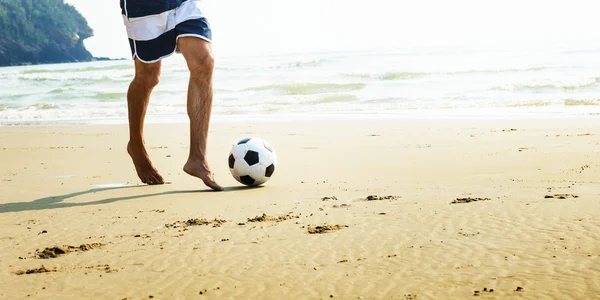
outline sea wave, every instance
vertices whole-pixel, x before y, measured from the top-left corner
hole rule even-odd
[[[451,74],[449,75],[458,74],[483,74],[506,73],[527,72],[547,70],[547,67],[530,67],[528,68],[518,68],[496,69],[473,69],[458,71],[441,73],[444,74]]]
[[[36,82],[43,83],[47,82],[52,83],[56,82],[67,83],[74,83],[78,85],[87,84],[97,84],[107,82],[124,82],[129,81],[132,79],[120,76],[113,76],[101,75],[95,76],[87,74],[83,74],[79,75],[71,73],[64,73],[68,76],[52,76],[30,75],[19,75],[18,78],[20,81],[29,82]]]
[[[311,59],[307,60],[303,60],[283,63],[270,67],[275,69],[284,68],[292,68],[311,67],[317,67],[321,65],[324,61],[324,60],[319,59],[315,59],[309,60]]]
[[[95,98],[102,102],[105,101],[109,101],[122,99],[126,99],[126,95],[128,95],[124,92],[100,92],[102,93],[98,93],[93,97]]]
[[[288,95],[307,95],[323,93],[346,92],[354,91],[362,89],[367,85],[363,83],[349,83],[343,84],[321,83],[296,83],[294,84],[283,84],[259,86],[245,89],[244,91],[260,92],[265,91],[274,91]]]
[[[355,73],[345,74],[345,76],[364,79],[390,80],[404,80],[416,78],[425,76],[434,74],[433,73],[413,72],[386,72],[384,73],[373,73],[375,74],[367,73]]]
[[[510,91],[538,91],[551,89],[552,90],[558,90],[571,91],[581,89],[589,88],[597,85],[600,81],[600,77],[596,77],[589,79],[585,80],[575,83],[554,83],[532,84],[509,84],[492,88],[493,90]]]
[[[350,94],[333,94],[335,95],[330,95],[320,98],[317,102],[317,103],[322,104],[330,103],[347,102],[358,100],[358,97],[354,95]]]
[[[43,110],[57,109],[61,108],[61,106],[57,104],[53,103],[37,103],[27,107],[28,109]]]
[[[588,99],[584,100],[574,99],[568,99],[564,100],[564,105],[567,106],[593,106],[600,105],[600,99]]]
[[[520,68],[498,69],[473,69],[444,72],[409,72],[411,71],[400,72],[366,73],[348,73],[343,75],[350,77],[365,79],[390,80],[405,80],[430,76],[444,76],[478,74],[512,73],[521,72],[532,72],[541,71],[547,69],[546,67],[533,67],[529,68]]]
[[[71,91],[75,90],[72,88],[57,88],[48,92],[48,94],[60,94]]]
[[[548,101],[538,100],[535,100],[531,101],[525,101],[517,103],[510,103],[505,106],[507,107],[539,107],[548,106],[552,104],[552,102]]]
[[[31,69],[20,72],[20,74],[25,75],[37,74],[50,73],[76,73],[98,71],[107,71],[122,70],[126,70],[130,69],[133,70],[133,65],[117,64],[119,65],[99,66],[92,66],[76,68],[70,68],[60,69],[62,68],[50,69],[46,68],[42,69]]]
[[[403,100],[402,98],[394,97],[386,97],[384,98],[373,98],[367,99],[360,101],[363,103],[369,103],[373,104],[380,103],[391,103],[398,102]]]
[[[321,58],[315,59],[298,59],[294,60],[274,61],[258,61],[250,60],[248,63],[238,62],[234,65],[230,63],[217,64],[215,67],[216,70],[229,71],[254,70],[265,70],[284,69],[309,68],[313,68],[322,66],[329,60]],[[187,69],[179,69],[175,72],[183,72],[187,71]]]

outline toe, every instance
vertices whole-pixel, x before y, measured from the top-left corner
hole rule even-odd
[[[156,182],[159,184],[164,184],[164,178],[159,174],[157,174],[156,178]]]
[[[207,185],[207,186],[216,191],[222,191],[224,190],[223,187],[222,187],[214,181],[212,180],[207,180],[203,182]]]
[[[155,175],[151,174],[148,174],[147,177],[146,182],[147,180],[147,184],[152,185],[158,184],[159,181],[158,180]]]
[[[160,184],[160,180],[157,178],[158,177],[154,175],[150,177],[149,182],[150,185],[155,185]]]

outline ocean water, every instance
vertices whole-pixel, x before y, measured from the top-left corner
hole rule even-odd
[[[513,48],[502,49],[468,48],[429,48],[374,50],[221,57],[217,52],[215,69],[213,120],[283,120],[323,118],[493,118],[582,117],[600,115],[600,47],[565,47]],[[45,65],[0,68],[0,125],[127,123],[126,91],[134,73],[132,60]],[[187,122],[186,108],[187,68],[181,55],[175,55],[164,60],[161,82],[154,90],[148,112],[147,122]]]

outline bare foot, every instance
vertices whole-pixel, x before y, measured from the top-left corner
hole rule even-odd
[[[153,165],[144,146],[143,145],[137,146],[130,142],[128,142],[127,150],[132,159],[137,173],[142,182],[151,185],[164,184],[164,180]]]
[[[202,180],[205,185],[216,191],[223,191],[224,189],[219,185],[215,181],[208,165],[204,162],[188,160],[183,169],[186,173],[190,175],[198,178]]]

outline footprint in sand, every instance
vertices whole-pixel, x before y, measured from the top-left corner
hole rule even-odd
[[[348,225],[323,225],[319,226],[308,226],[307,230],[309,234],[322,234],[340,230],[349,227]]]
[[[39,274],[44,273],[57,272],[57,269],[55,268],[53,269],[49,269],[42,265],[40,268],[29,269],[25,270],[18,271],[17,270],[16,275],[20,275]]]
[[[548,195],[544,196],[544,198],[549,199],[551,198],[556,199],[563,199],[574,198],[578,198],[579,196],[572,194],[556,194],[552,195]]]
[[[451,204],[458,204],[475,202],[482,201],[488,201],[492,199],[490,198],[473,198],[469,197],[467,198],[458,198],[450,203]]]
[[[194,226],[202,226],[213,225],[213,227],[221,227],[222,225],[223,224],[227,222],[226,220],[218,219],[211,220],[195,218],[194,219],[190,219],[186,221],[179,221],[169,224],[165,224],[166,229],[167,228],[182,228],[186,229],[187,227]]]
[[[390,200],[396,200],[402,198],[399,196],[383,196],[373,195],[369,195],[363,200],[369,201],[373,201]]]
[[[68,245],[48,247],[41,251],[36,249],[36,257],[40,259],[47,259],[59,257],[59,256],[74,252],[83,252],[88,251],[94,249],[100,248],[105,245],[97,242],[92,244],[83,244],[77,247]]]
[[[339,199],[335,196],[330,196],[332,197],[322,197],[321,200],[324,201],[336,201]]]
[[[298,215],[294,215],[290,214],[284,215],[274,216],[270,216],[263,213],[263,215],[254,217],[255,218],[248,218],[247,222],[279,222],[292,219],[298,219],[301,217]]]
[[[340,205],[334,205],[331,207],[336,208],[346,208],[350,206],[349,204],[342,204]]]
[[[103,265],[89,266],[84,268],[88,270],[93,270],[102,271],[106,273],[109,273],[118,272],[118,270],[114,269],[111,268],[110,265],[107,264]]]

